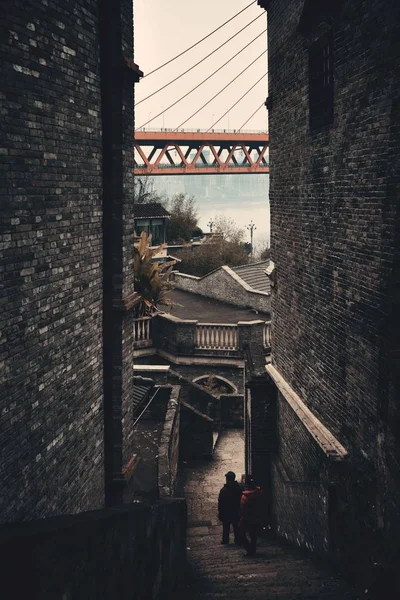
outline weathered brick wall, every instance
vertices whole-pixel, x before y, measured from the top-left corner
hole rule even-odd
[[[271,513],[274,524],[278,533],[296,544],[305,546],[311,550],[326,554],[330,549],[328,506],[328,478],[329,466],[327,457],[288,403],[279,393],[276,405],[278,430],[276,452],[272,461],[272,483],[274,491],[272,501]]]
[[[349,451],[350,456],[346,503],[349,516],[354,515],[361,526],[348,541],[370,554],[372,560],[383,550],[387,557],[398,544],[399,477],[399,391],[395,360],[399,350],[392,322],[400,301],[394,290],[395,257],[399,255],[398,221],[399,171],[399,99],[398,46],[399,4],[381,0],[375,1],[345,0],[340,14],[333,26],[334,44],[334,124],[314,134],[309,129],[307,40],[297,29],[304,2],[299,0],[272,0],[268,3],[271,161],[271,254],[276,266],[276,281],[272,301],[273,323],[272,335],[273,363],[304,401]],[[292,451],[297,452],[297,440],[292,440]],[[372,536],[382,544],[369,545]],[[348,518],[348,527],[356,527],[355,521]]]
[[[250,291],[243,286],[228,274],[223,267],[203,277],[196,277],[174,271],[173,278],[177,289],[188,291],[207,297],[215,299],[238,307],[247,308],[252,308],[266,313],[270,312],[270,302],[271,296],[263,292]]]
[[[0,557],[2,565],[1,596],[4,600],[28,597],[37,599],[50,598],[57,600],[113,600],[117,597],[122,600],[151,600],[172,594],[175,587],[184,580],[186,569],[186,504],[184,500],[166,499],[155,503],[137,502],[127,506],[90,512],[79,515],[57,517],[2,530],[0,537]],[[24,577],[15,577],[15,564],[21,561],[24,566]]]
[[[179,451],[180,460],[199,459],[197,458],[207,459],[212,457],[213,449],[213,420],[205,414],[181,401],[180,412]]]
[[[163,315],[152,318],[151,325],[151,336],[155,347],[168,352],[186,354],[190,355],[194,353],[195,345],[195,336],[196,320],[182,320],[172,315]]]
[[[75,512],[101,506],[104,500],[102,385],[102,289],[101,276],[102,264],[101,131],[98,14],[97,2],[68,0],[64,2],[8,0],[1,3],[0,12],[1,111],[0,180],[2,223],[0,238],[2,257],[0,276],[4,305],[0,316],[2,385],[1,390],[1,482],[0,517],[2,521],[42,517],[58,513]]]
[[[221,423],[222,427],[227,428],[233,427],[236,428],[243,428],[244,424],[244,395],[239,395],[232,394],[228,395],[220,395],[221,409]]]

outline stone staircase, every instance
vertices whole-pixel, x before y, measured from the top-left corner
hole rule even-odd
[[[289,546],[285,546],[265,537],[259,541],[256,558],[247,558],[243,549],[233,544],[226,546],[220,544],[222,527],[200,522],[189,528],[188,535],[187,549],[190,571],[185,588],[181,590],[181,596],[193,600],[235,599],[268,600],[293,600],[300,599],[343,600],[356,598],[344,583],[326,569],[318,565],[307,556]]]
[[[217,518],[217,500],[219,491],[225,481],[225,472],[233,469],[239,480],[244,470],[243,459],[243,433],[237,430],[227,430],[221,435],[216,446],[213,461],[188,463],[182,473],[180,492],[186,496],[188,511],[187,552],[189,571],[186,583],[174,596],[174,600],[216,600],[220,599],[243,600],[312,600],[354,600],[359,597],[349,587],[347,583],[330,571],[326,564],[319,563],[307,553],[274,539],[270,532],[264,531],[258,543],[256,557],[246,558],[244,549],[233,544],[233,533],[230,545],[221,545],[222,528]]]

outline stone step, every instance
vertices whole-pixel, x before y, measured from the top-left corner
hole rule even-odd
[[[188,503],[187,555],[190,567],[190,575],[186,585],[173,596],[175,600],[353,600],[358,596],[352,596],[343,583],[326,568],[321,566],[309,555],[277,540],[266,529],[259,538],[256,557],[244,558],[245,549],[234,544],[232,533],[230,545],[221,545],[222,527],[216,517],[218,492],[224,482],[225,472],[232,470],[239,475],[244,472],[243,455],[243,437],[239,432],[226,431],[220,437],[213,460],[193,468],[187,468],[185,474],[185,493]]]

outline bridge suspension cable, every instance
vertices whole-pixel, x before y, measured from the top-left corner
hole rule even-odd
[[[207,39],[234,19],[245,11],[253,5],[258,0],[253,0],[248,5],[233,16],[221,25],[201,39],[191,46],[174,57],[151,71],[143,77],[148,77],[162,68],[167,65],[174,61]]]
[[[171,108],[194,91],[218,72],[247,48],[255,41],[265,33],[266,33],[267,29],[264,29],[259,35],[254,38],[247,44],[238,52],[205,79],[199,84],[193,88],[185,95],[180,98],[152,119],[153,120]],[[218,48],[210,54],[195,65],[177,77],[160,88],[138,102],[134,105],[137,106],[147,100],[170,85],[176,81],[191,70],[201,62],[213,54]]]
[[[259,80],[244,93],[217,121],[215,121],[207,131],[208,132],[213,129],[216,124],[223,118],[249,93],[257,84],[261,82],[261,81],[268,73],[268,71],[266,71]]]
[[[175,130],[176,131],[179,129],[188,121],[202,110],[231,85],[235,81],[257,61],[263,56],[264,56],[266,51],[264,51],[248,65],[237,75],[226,85],[216,94],[204,104],[196,111],[181,123]],[[266,75],[264,73],[263,77]]]
[[[243,124],[238,130],[240,132],[243,128],[252,118],[265,104],[265,102],[263,102],[252,114]]]

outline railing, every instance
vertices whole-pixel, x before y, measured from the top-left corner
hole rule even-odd
[[[265,322],[263,330],[263,345],[264,349],[272,347],[271,346],[271,322]]]
[[[151,317],[143,317],[138,319],[134,319],[133,326],[133,339],[135,347],[146,346],[151,345],[150,332],[150,325]]]
[[[175,169],[173,168],[180,169],[185,167],[184,163],[176,164],[164,163],[160,163],[157,165],[159,169]],[[189,166],[197,169],[218,167],[219,165],[215,163],[211,164],[194,164],[194,165],[190,163]],[[251,167],[253,165],[238,163],[239,164],[230,163],[227,165],[222,165],[223,167],[228,168],[243,168],[243,169]],[[139,168],[143,169],[149,167],[144,163],[136,163],[134,168]],[[259,164],[264,167],[269,166],[269,161],[263,161]],[[149,165],[152,167],[153,165]]]
[[[195,340],[196,348],[207,350],[238,350],[238,329],[237,325],[223,324],[217,324],[204,323],[196,325]]]
[[[179,132],[200,133],[204,133],[204,129],[185,129],[187,128],[182,129],[166,128],[154,129],[144,127],[134,130],[139,131],[151,133],[168,132]],[[212,129],[210,133],[248,133],[265,134],[268,132],[264,130],[263,131],[250,129]]]

